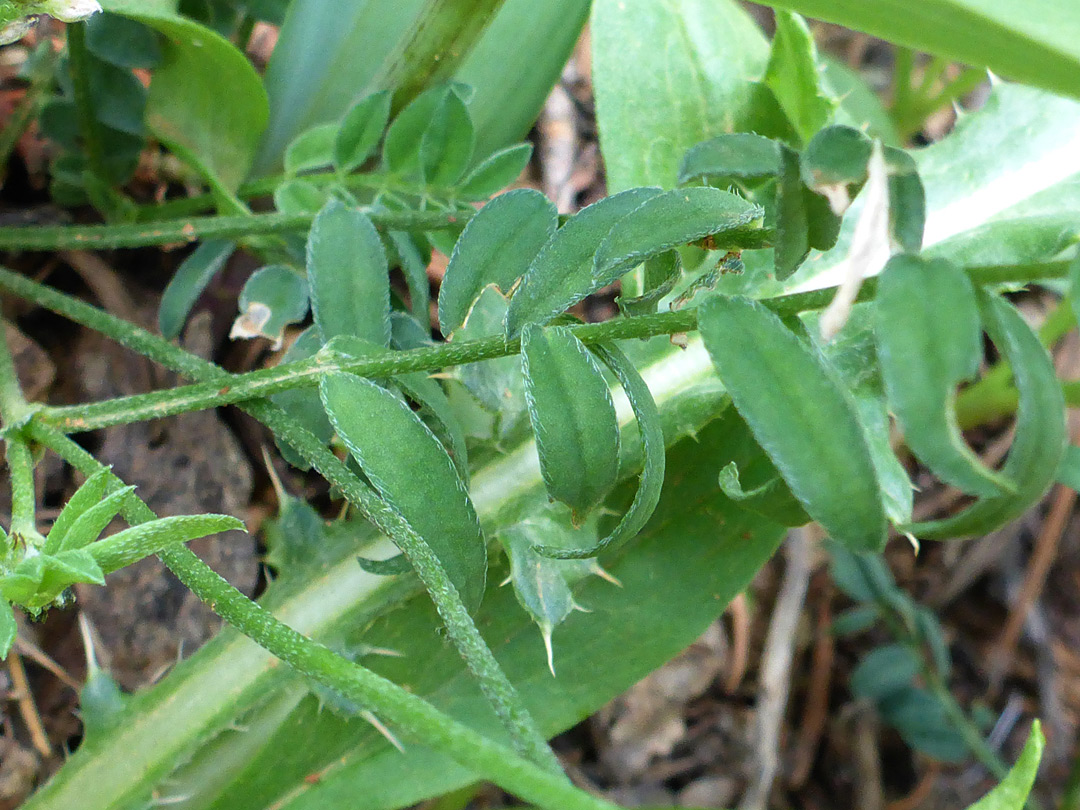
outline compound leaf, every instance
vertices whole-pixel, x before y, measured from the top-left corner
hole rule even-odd
[[[776,29],[763,81],[775,96],[777,101],[804,143],[824,126],[834,113],[838,103],[823,93],[816,48],[810,30],[801,16],[787,11],[776,11]]]
[[[384,90],[366,96],[351,107],[343,118],[337,130],[333,146],[333,163],[338,172],[346,174],[360,167],[374,152],[386,128],[390,115],[391,95],[389,91]]]
[[[457,188],[457,193],[463,200],[472,201],[485,199],[516,180],[529,162],[532,155],[532,144],[522,143],[495,152],[470,171]]]
[[[227,240],[210,239],[203,242],[182,262],[165,289],[159,306],[158,319],[160,331],[165,338],[172,340],[181,334],[186,319],[199,297],[213,278],[222,270],[235,249],[235,243]]]

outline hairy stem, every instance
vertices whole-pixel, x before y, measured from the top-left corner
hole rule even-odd
[[[5,455],[11,479],[12,497],[11,526],[12,544],[16,537],[33,544],[39,536],[36,530],[36,501],[34,477],[34,461],[28,446],[23,438],[14,433],[14,429],[27,418],[29,410],[19,384],[12,356],[7,342],[5,325],[0,321],[0,414],[5,432]]]
[[[376,358],[355,359],[329,354],[242,374],[215,377],[214,381],[80,405],[43,409],[37,417],[68,432],[80,432],[263,398],[288,389],[317,385],[323,373],[343,371],[366,377],[388,377],[416,371],[431,371],[518,353],[521,342],[496,336],[477,340],[392,352]],[[697,328],[697,309],[690,309],[569,327],[586,346],[621,339],[637,339],[687,332]],[[0,269],[0,287],[74,320],[94,324],[90,327],[102,332],[101,317],[110,317],[90,306],[16,274]],[[835,287],[827,289],[763,299],[763,303],[778,314],[787,315],[824,308],[835,294]],[[163,364],[169,363],[152,353],[160,350],[159,339],[145,332],[141,335],[128,334],[132,348]],[[1049,278],[1065,272],[1064,263],[1049,263],[1029,268],[1014,268],[1014,280],[1028,280],[1025,273],[1036,273],[1039,278]],[[975,283],[995,283],[1001,280],[1002,267],[978,267],[967,270]],[[876,292],[876,280],[869,278],[860,291],[858,301],[870,300]],[[114,330],[135,328],[121,321],[111,325]]]
[[[23,250],[46,251],[77,249],[85,250],[127,248],[190,242],[212,238],[238,239],[244,237],[299,231],[309,228],[314,218],[310,213],[269,213],[263,214],[200,217],[163,222],[108,225],[37,227],[0,227],[0,250]],[[389,230],[436,230],[455,227],[468,220],[472,214],[465,210],[449,213],[434,211],[378,211],[363,209],[377,227]]]
[[[401,732],[445,754],[523,799],[552,810],[564,808],[587,810],[613,810],[613,806],[572,786],[567,780],[517,755],[449,717],[404,689],[359,665],[349,661],[278,621],[273,615],[244,596],[185,547],[177,547],[159,555],[169,568],[201,599],[233,627],[307,677],[332,688],[358,704],[370,707]],[[88,476],[104,468],[92,455],[58,432],[41,424],[29,427],[32,437],[55,452]],[[124,516],[133,525],[153,520],[156,516],[134,493],[127,498]]]
[[[521,751],[554,772],[559,771],[558,764],[523,702],[488,648],[442,567],[426,542],[414,532],[407,522],[328,449],[277,406],[264,400],[252,400],[243,404],[246,410],[294,448],[374,524],[397,544],[406,555],[430,595],[446,625],[448,634]],[[96,308],[44,286],[30,281],[31,290],[44,295],[34,301],[97,331],[181,374],[221,388],[228,387],[232,376],[214,364],[187,352],[161,338]],[[10,271],[0,271],[4,280],[28,282]]]

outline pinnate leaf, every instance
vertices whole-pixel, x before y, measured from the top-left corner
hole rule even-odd
[[[235,249],[235,243],[227,240],[206,240],[197,247],[181,264],[166,287],[159,306],[158,321],[160,330],[165,339],[175,339],[180,335],[185,321],[192,308],[209,283],[223,268]]]
[[[322,401],[336,431],[376,490],[407,522],[438,558],[468,609],[475,612],[482,598],[486,574],[486,548],[475,511],[464,485],[447,451],[431,431],[401,398],[368,380],[342,373],[325,375],[320,384]]]
[[[522,333],[522,366],[528,410],[536,438],[542,474],[550,496],[568,505],[579,518],[598,504],[614,485],[618,471],[620,431],[609,389],[599,367],[586,347],[565,327],[542,328],[530,324]]]
[[[276,349],[282,345],[286,326],[302,321],[307,315],[309,307],[309,293],[307,280],[286,265],[271,265],[259,269],[247,280],[239,297],[240,314],[234,323],[230,334],[232,338],[264,337],[273,341]]]
[[[530,189],[516,189],[496,197],[469,220],[451,255],[439,294],[439,318],[441,331],[447,336],[463,324],[472,306],[484,288],[493,283],[505,294],[529,266],[557,228],[558,221],[556,207],[540,192]]]
[[[699,143],[688,150],[681,163],[678,178],[680,184],[699,179],[715,182],[719,186],[726,180],[753,181],[766,179],[778,174],[780,167],[779,145],[774,140],[750,133],[727,133]]]
[[[713,296],[699,308],[699,326],[704,342],[734,403],[808,515],[820,523],[833,538],[851,549],[876,550],[885,545],[886,523],[877,475],[852,403],[819,356],[790,331],[776,315],[758,303],[746,299]]]
[[[945,260],[927,260],[902,254],[892,258],[881,275],[876,303],[878,356],[891,410],[896,415],[910,449],[938,478],[970,494],[991,496],[1016,489],[1012,483],[986,467],[965,442],[957,426],[954,405],[957,385],[975,377],[983,354],[982,331],[975,289],[965,273]]]
[[[420,154],[423,179],[431,185],[438,187],[452,186],[461,178],[472,158],[475,141],[474,128],[468,108],[458,93],[452,91],[444,94],[435,111],[422,137],[420,148]]]
[[[338,133],[338,126],[332,123],[319,125],[304,132],[291,142],[285,153],[284,162],[286,173],[293,174],[327,167],[333,162],[335,141]]]
[[[607,197],[583,209],[554,234],[529,266],[511,301],[506,320],[507,337],[516,337],[526,323],[543,324],[604,285],[597,283],[593,273],[593,258],[600,243],[616,223],[647,200],[661,194],[657,188],[636,188]]]
[[[851,689],[854,696],[875,700],[880,700],[909,686],[919,670],[919,661],[912,649],[900,644],[889,644],[874,649],[862,659],[851,675]]]
[[[375,227],[366,215],[332,199],[314,219],[307,242],[307,268],[314,318],[324,343],[339,335],[352,335],[383,346],[389,345],[390,325],[389,271],[384,248]]]

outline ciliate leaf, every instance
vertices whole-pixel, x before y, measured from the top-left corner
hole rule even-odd
[[[580,519],[598,504],[615,484],[619,463],[619,426],[608,386],[596,362],[585,346],[565,327],[543,328],[528,324],[522,334],[521,358],[528,411],[536,439],[542,472],[549,495],[569,506]]]
[[[1034,720],[1028,739],[1017,761],[1003,780],[984,797],[969,807],[968,810],[1021,810],[1026,804],[1036,778],[1045,745],[1045,739],[1039,720]]]
[[[774,247],[775,278],[779,281],[785,280],[793,274],[805,260],[810,251],[809,230],[809,215],[806,208],[807,190],[801,179],[799,165],[799,153],[782,143],[779,147],[780,155],[776,197],[776,217]]]
[[[596,346],[596,352],[618,379],[634,411],[641,437],[644,463],[637,490],[629,507],[613,530],[592,547],[570,549],[544,545],[536,547],[537,553],[557,559],[581,559],[595,556],[610,548],[615,548],[636,535],[647,523],[658,503],[663,485],[666,461],[663,428],[657,407],[650,391],[633,365],[614,344]]]
[[[131,564],[145,557],[155,554],[175,544],[184,543],[210,535],[232,530],[246,531],[243,521],[231,516],[216,514],[166,517],[140,524],[117,533],[89,546],[85,549],[107,574]]]
[[[382,155],[385,167],[392,172],[404,175],[420,174],[422,167],[421,151],[423,139],[445,96],[452,92],[445,84],[427,89],[410,102],[392,121],[385,135]]]
[[[1053,482],[1067,446],[1067,436],[1063,395],[1050,357],[1038,338],[1013,306],[998,296],[979,290],[979,305],[986,332],[1013,369],[1019,398],[1014,439],[1001,474],[1008,480],[1016,483],[1016,492],[992,497],[984,497],[951,517],[912,524],[905,529],[921,539],[942,539],[988,533],[1016,518],[1038,501]]]
[[[877,550],[883,546],[886,538],[886,524],[876,472],[852,403],[819,357],[788,329],[777,316],[758,303],[746,299],[714,296],[699,307],[699,326],[704,342],[734,403],[806,512],[837,541],[853,549]]]
[[[429,246],[409,233],[400,231],[393,231],[386,234],[395,255],[394,262],[401,270],[405,278],[409,293],[410,310],[417,322],[423,324],[425,330],[430,329],[430,283],[427,273],[431,252]]]
[[[5,660],[8,653],[17,635],[17,624],[13,609],[10,603],[6,600],[0,598],[0,660]]]
[[[444,94],[424,132],[420,146],[420,154],[423,179],[429,184],[438,187],[452,186],[461,178],[472,158],[475,140],[473,125],[467,106],[458,93],[452,91]]]
[[[557,229],[558,219],[555,205],[540,192],[530,189],[516,189],[496,197],[469,220],[450,257],[439,294],[439,322],[443,335],[449,335],[464,323],[473,304],[485,287],[493,283],[506,295]]]
[[[604,285],[596,283],[593,271],[593,258],[599,244],[617,222],[646,201],[661,193],[659,189],[638,187],[603,199],[585,208],[573,217],[554,234],[529,266],[511,301],[506,320],[506,335],[511,338],[517,336],[526,323],[543,324]]]
[[[307,268],[314,319],[324,342],[339,335],[352,335],[383,346],[388,345],[390,337],[389,273],[386,256],[380,238],[370,219],[363,213],[332,199],[319,213],[312,224],[307,243]]]
[[[165,339],[175,339],[181,334],[185,320],[199,297],[211,281],[223,268],[235,249],[235,242],[214,239],[202,242],[181,264],[166,287],[159,305],[158,320],[160,330]]]
[[[899,644],[888,644],[874,649],[862,659],[851,674],[850,686],[853,696],[878,701],[910,686],[920,668],[920,663],[916,654],[906,646]]]
[[[472,201],[485,199],[509,185],[517,179],[528,164],[532,154],[532,144],[522,143],[495,152],[470,171],[457,187],[456,192],[461,199]]]
[[[235,321],[230,332],[230,338],[245,338],[264,337],[272,340],[275,348],[281,348],[286,326],[302,321],[308,315],[309,303],[308,280],[286,265],[271,265],[259,269],[247,279],[239,297],[240,314]]]
[[[333,429],[321,405],[317,392],[312,388],[303,387],[291,389],[272,395],[270,399],[323,443],[328,442],[333,434]],[[312,324],[299,335],[281,358],[281,364],[307,359],[314,356],[323,345],[317,326]],[[310,469],[310,464],[286,442],[280,440],[275,437],[275,442],[283,457],[292,465],[303,470]]]
[[[750,133],[727,133],[702,142],[690,148],[683,158],[679,168],[678,180],[680,184],[699,179],[722,186],[724,181],[756,181],[771,178],[780,171],[779,145],[771,139]]]
[[[740,481],[738,468],[732,463],[721,469],[719,476],[719,485],[723,493],[740,507],[754,512],[785,526],[800,526],[812,521],[779,475],[775,475],[763,483],[745,491]]]
[[[469,610],[475,612],[482,598],[486,573],[486,548],[477,517],[464,485],[445,448],[403,400],[368,380],[342,373],[324,375],[320,385],[320,394],[334,428],[374,487],[432,549]]]
[[[615,281],[623,274],[648,258],[708,236],[716,249],[741,248],[741,239],[760,228],[764,214],[762,208],[732,193],[709,187],[695,187],[674,190],[653,197],[616,222],[596,250],[592,282],[597,289]]]
[[[389,91],[383,90],[364,97],[350,108],[345,114],[337,130],[333,148],[333,163],[338,172],[346,174],[358,169],[375,151],[389,120],[391,106],[391,95]]]
[[[966,274],[947,261],[900,255],[892,257],[881,276],[875,304],[878,357],[890,407],[904,432],[905,441],[914,454],[943,481],[971,494],[991,496],[1016,490],[1013,483],[984,465],[963,439],[957,424],[954,406],[957,386],[976,377],[983,354],[981,324],[975,290]]]
[[[816,46],[805,20],[791,12],[777,11],[775,15],[776,28],[763,81],[775,96],[779,105],[803,141],[807,141],[829,121],[838,104],[823,91]]]
[[[325,168],[333,164],[335,143],[338,133],[338,126],[334,124],[323,124],[308,130],[300,135],[290,143],[285,153],[284,161],[286,174],[293,175],[301,172]]]
[[[620,297],[616,299],[620,309],[626,316],[636,316],[655,313],[659,302],[672,291],[682,275],[682,265],[681,254],[676,250],[670,250],[647,259],[645,263],[643,292],[640,296],[629,298]]]

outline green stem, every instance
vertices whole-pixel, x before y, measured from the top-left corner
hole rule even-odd
[[[47,251],[73,249],[93,250],[98,249],[129,248],[196,241],[211,238],[238,239],[242,237],[306,230],[311,225],[314,215],[306,213],[270,213],[236,216],[211,216],[155,223],[110,225],[35,227],[20,226],[0,228],[0,250],[30,250]],[[431,211],[375,211],[364,209],[377,227],[389,230],[436,230],[456,227],[469,219],[472,213],[463,210],[450,213]]]
[[[614,810],[614,806],[573,787],[563,776],[552,773],[519,756],[451,718],[395,684],[342,657],[278,621],[271,613],[254,603],[229,584],[184,546],[162,553],[161,558],[182,582],[229,624],[305,676],[336,690],[358,705],[369,706],[394,727],[419,742],[445,753],[466,768],[477,772],[509,792],[550,810]],[[54,429],[33,424],[30,435],[88,476],[104,467],[93,456]],[[153,520],[156,516],[134,493],[127,499],[124,517],[133,525]]]
[[[211,381],[92,403],[42,409],[36,417],[67,432],[80,432],[264,398],[290,389],[317,385],[322,375],[340,370],[365,377],[379,378],[419,371],[432,371],[518,353],[520,342],[496,336],[477,340],[388,353],[377,358],[353,359],[331,354],[241,374],[219,377]],[[164,355],[161,339],[72,298],[0,267],[0,287],[110,336],[115,332],[122,332],[135,350],[165,365],[176,362],[176,349]],[[682,333],[697,329],[696,308],[569,327],[585,345]],[[835,287],[762,300],[764,304],[779,314],[788,315],[824,308],[835,294]],[[1024,268],[1012,268],[1014,280],[1055,277],[1065,271],[1065,263],[1052,263]],[[976,283],[997,283],[1006,272],[1000,267],[969,268],[968,273]],[[871,300],[876,291],[876,280],[869,278],[860,291],[859,301]]]
[[[15,543],[20,539],[32,545],[39,545],[40,536],[36,529],[36,501],[34,475],[34,463],[31,451],[23,438],[15,434],[14,430],[29,415],[29,408],[23,396],[10,350],[8,346],[4,324],[0,321],[0,413],[5,431],[5,455],[11,479],[12,505],[10,532],[12,536],[10,542]],[[7,548],[4,553],[10,553],[11,548]]]
[[[553,770],[558,770],[557,761],[513,686],[493,656],[431,549],[403,518],[355,475],[327,448],[276,405],[264,400],[252,400],[242,405],[248,412],[294,448],[374,524],[394,541],[406,555],[430,595],[446,625],[448,634],[515,741],[533,760]],[[36,293],[32,300],[101,333],[181,374],[221,388],[228,388],[233,376],[212,363],[187,352],[163,339],[98,309],[5,270],[0,270],[0,278],[25,292]]]

